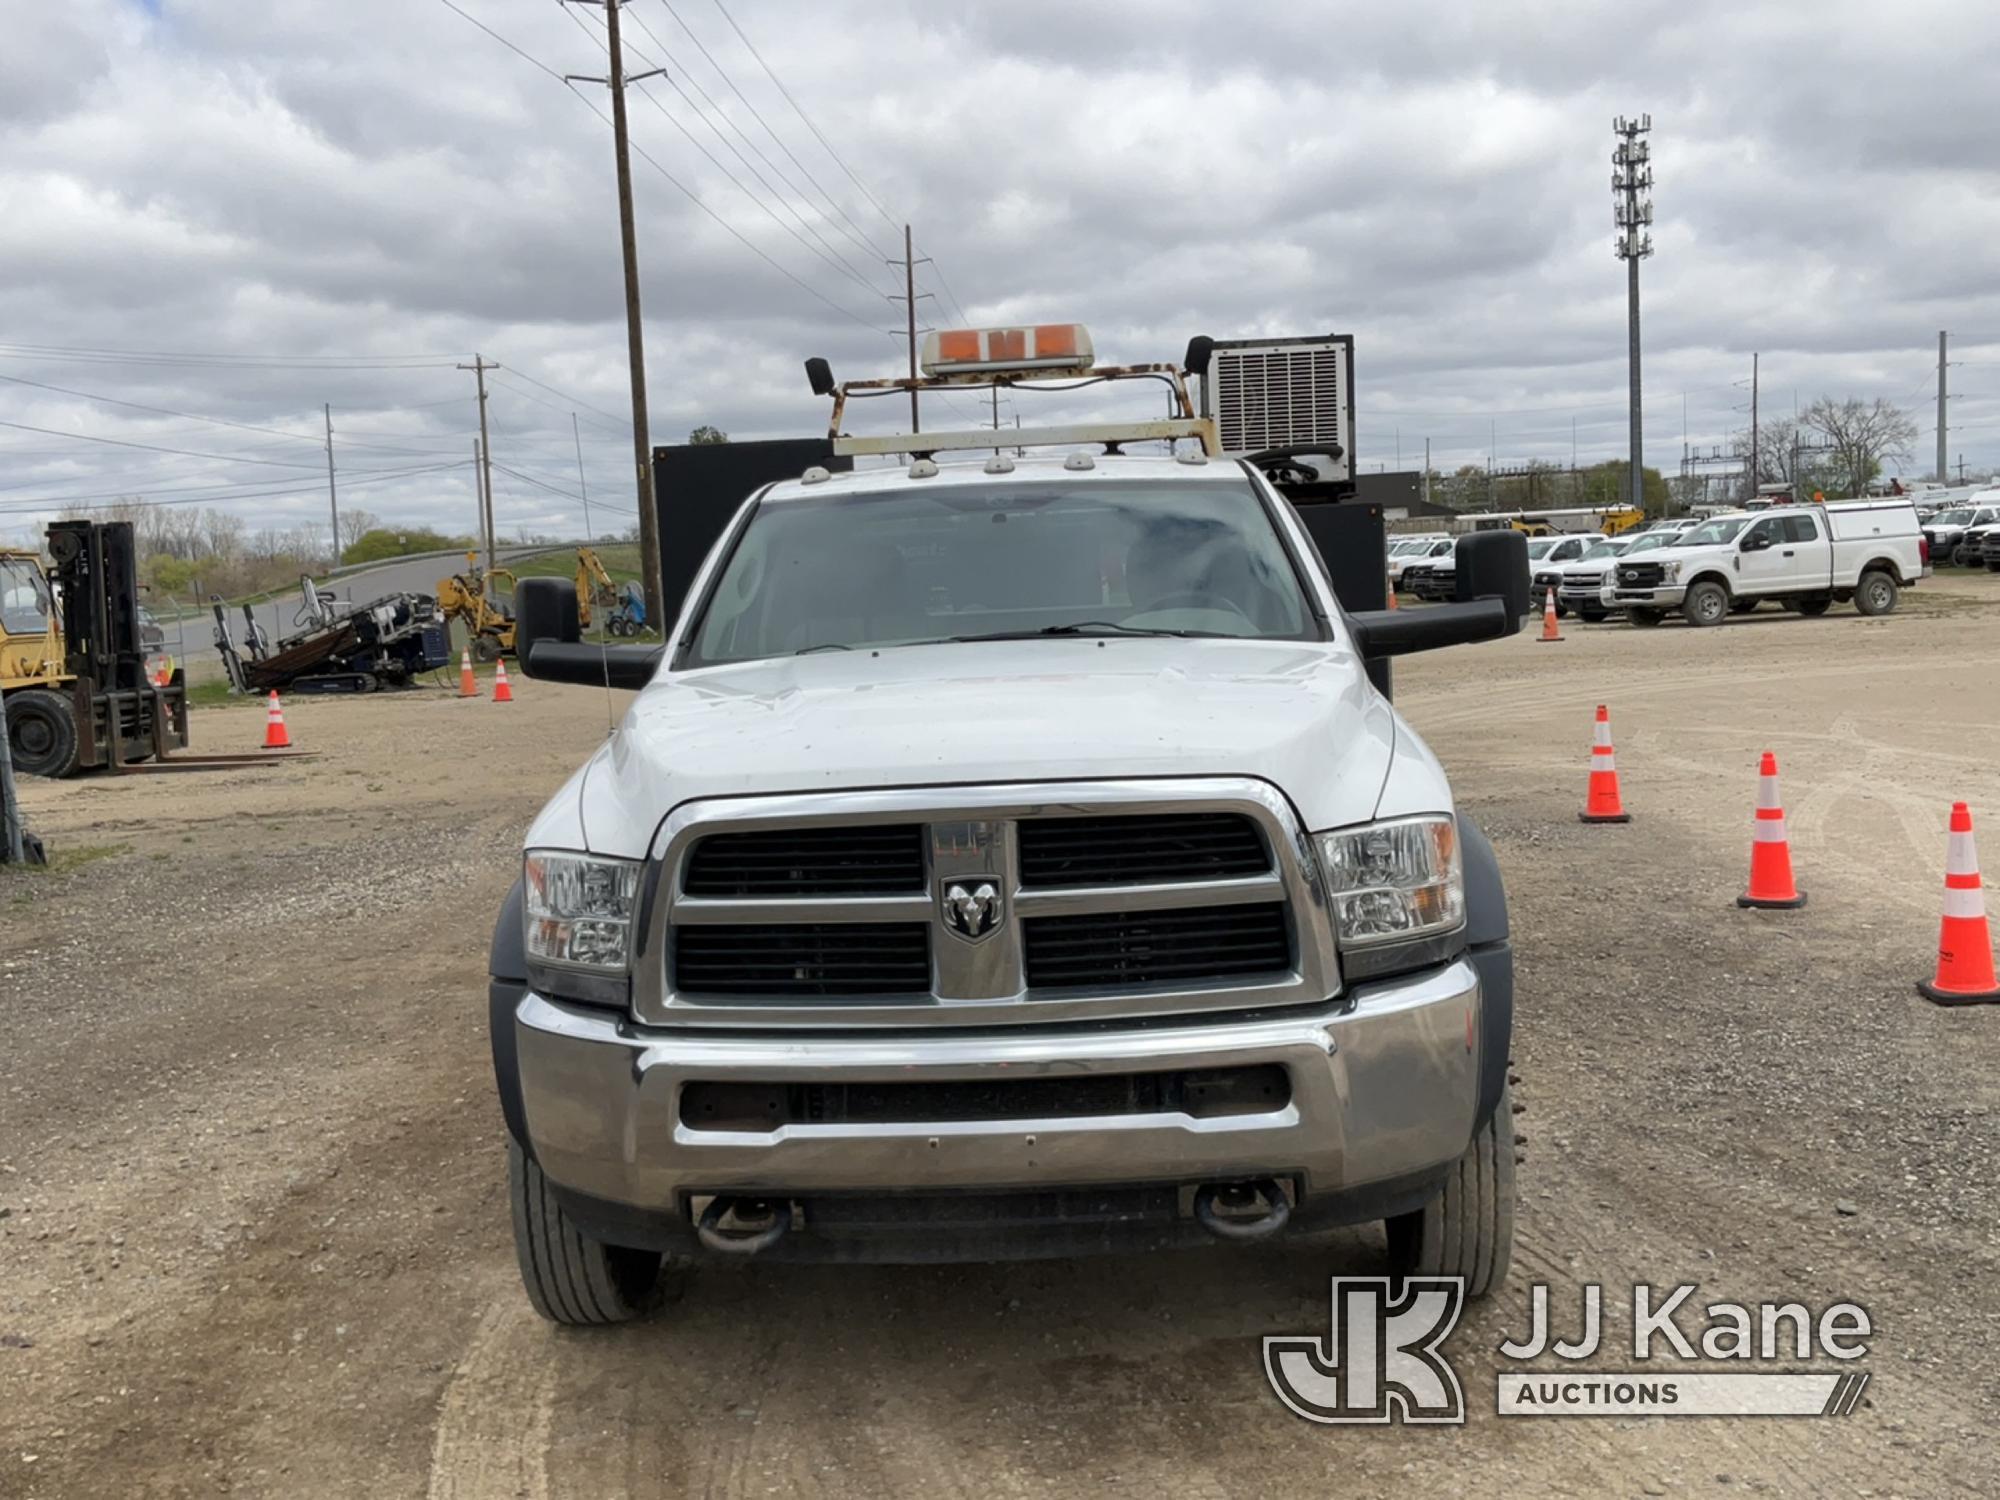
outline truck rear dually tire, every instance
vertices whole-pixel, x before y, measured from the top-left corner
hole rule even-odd
[[[1687,591],[1682,604],[1682,614],[1690,625],[1706,628],[1722,624],[1732,610],[1729,591],[1720,583],[1706,580],[1692,585]]]
[[[508,1141],[508,1176],[515,1244],[524,1288],[535,1310],[550,1321],[568,1326],[594,1326],[626,1322],[646,1315],[661,1304],[668,1274],[662,1254],[606,1244],[583,1233],[565,1214],[540,1169],[516,1141]]]
[[[1467,1151],[1453,1167],[1441,1191],[1425,1208],[1384,1221],[1392,1272],[1396,1276],[1462,1276],[1468,1297],[1480,1298],[1504,1285],[1511,1260],[1515,1203],[1515,1156],[1512,1135],[1511,1088],[1503,1086],[1496,1106]]]

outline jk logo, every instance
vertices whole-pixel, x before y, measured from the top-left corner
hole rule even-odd
[[[1401,1423],[1464,1424],[1464,1395],[1455,1372],[1437,1348],[1455,1327],[1464,1305],[1463,1278],[1406,1278],[1400,1296],[1392,1298],[1388,1278],[1335,1278],[1331,1281],[1331,1327],[1325,1340],[1307,1336],[1266,1336],[1263,1346],[1265,1371],[1274,1391],[1290,1410],[1309,1421],[1326,1424]]]

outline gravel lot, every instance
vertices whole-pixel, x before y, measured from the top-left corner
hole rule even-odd
[[[647,1326],[579,1336],[539,1323],[516,1283],[484,1026],[484,949],[526,819],[604,731],[603,695],[527,682],[510,708],[435,692],[287,705],[294,741],[320,758],[262,771],[31,785],[27,810],[67,867],[0,881],[0,1495],[552,1496],[1083,1492],[1144,1494],[1989,1495],[2000,1491],[1991,1424],[2000,1386],[2000,1009],[1937,1010],[1912,994],[1934,955],[1948,802],[1963,797],[1986,819],[1989,870],[2000,866],[2000,578],[1947,571],[1890,617],[1754,615],[1709,632],[1568,624],[1560,646],[1522,637],[1400,664],[1398,697],[1505,862],[1518,948],[1523,1202],[1513,1284],[1467,1317],[1450,1345],[1473,1411],[1463,1429],[1318,1429],[1283,1412],[1261,1376],[1259,1336],[1325,1329],[1327,1276],[1380,1270],[1379,1232],[1253,1250],[985,1268],[704,1268],[684,1301]],[[1613,1369],[1630,1335],[1613,1311],[1635,1281],[1702,1284],[1698,1297],[1862,1302],[1875,1318],[1867,1403],[1845,1420],[1503,1420],[1491,1415],[1496,1344],[1526,1333],[1529,1283],[1547,1281],[1566,1321],[1586,1280],[1605,1282]],[[1759,750],[1779,753],[1805,910],[1740,912]],[[1630,826],[1579,826],[1593,705],[1610,703]],[[263,719],[257,705],[198,713],[199,748],[253,748]]]

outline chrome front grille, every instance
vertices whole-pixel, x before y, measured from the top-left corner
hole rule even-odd
[[[636,1017],[659,1024],[732,1026],[985,1025],[1186,1012],[1322,1001],[1338,992],[1338,970],[1319,881],[1288,803],[1269,785],[1248,778],[1195,779],[733,799],[677,809],[654,847],[661,869],[633,988]]]

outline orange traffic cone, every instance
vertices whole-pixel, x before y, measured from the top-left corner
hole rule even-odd
[[[501,660],[496,662],[496,674],[493,695],[493,702],[502,703],[514,701],[504,662]]]
[[[1580,821],[1588,823],[1626,823],[1631,821],[1630,815],[1623,810],[1611,738],[1607,706],[1597,706],[1586,807],[1579,815]],[[1553,613],[1546,617],[1552,627]]]
[[[1542,642],[1560,641],[1564,639],[1558,628],[1554,591],[1552,587],[1546,591],[1542,635],[1538,638]]]
[[[462,651],[459,697],[464,698],[476,697],[477,693],[470,653],[469,649]]]
[[[1917,985],[1920,994],[1940,1005],[2000,1003],[2000,996],[1973,837],[1972,822],[1967,803],[1954,803],[1950,816],[1945,897],[1935,978]]]
[[[262,748],[267,749],[290,748],[291,742],[277,691],[273,690],[269,693],[266,734]]]
[[[1387,582],[1387,599],[1386,608],[1392,612],[1399,608],[1397,597],[1397,589],[1394,580],[1390,578]]]
[[[1791,909],[1804,906],[1807,897],[1795,887],[1786,825],[1779,792],[1777,764],[1773,753],[1764,751],[1760,765],[1758,805],[1755,812],[1750,880],[1747,892],[1737,898],[1738,907]]]

